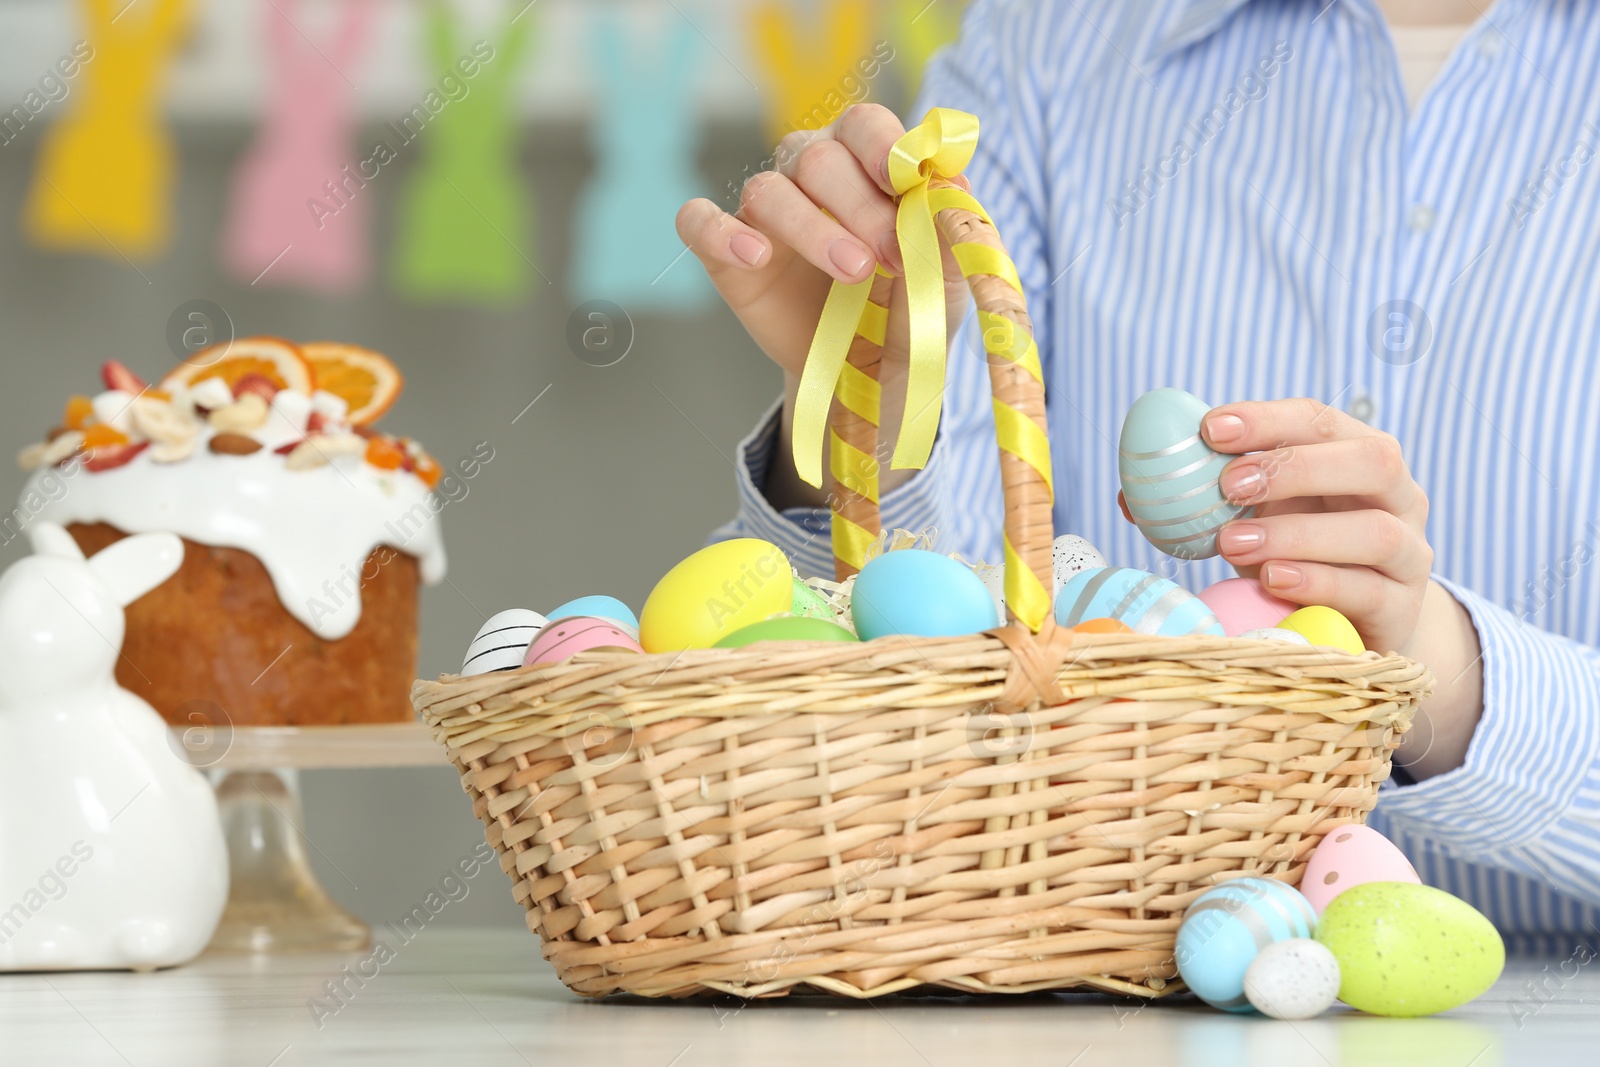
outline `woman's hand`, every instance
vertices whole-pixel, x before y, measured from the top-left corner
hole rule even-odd
[[[703,197],[684,204],[677,216],[678,235],[700,260],[717,290],[763,352],[785,371],[787,382],[783,440],[788,440],[795,390],[831,282],[858,282],[870,277],[879,262],[896,277],[881,375],[884,387],[882,440],[894,441],[903,404],[907,340],[903,271],[895,229],[895,199],[886,164],[891,147],[906,130],[892,112],[877,104],[855,104],[824,130],[791,133],[782,140],[774,157],[777,169],[760,171],[745,182],[738,211],[731,215]],[[774,463],[767,490],[775,506],[820,502],[822,495],[799,482],[790,462]],[[969,297],[957,263],[941,239],[945,270],[947,321],[953,338]],[[913,473],[886,469],[881,471],[881,486],[885,491]]]
[[[1420,779],[1460,766],[1481,711],[1481,659],[1476,632],[1466,610],[1431,577],[1434,554],[1426,539],[1427,496],[1412,476],[1397,440],[1318,400],[1297,399],[1222,405],[1208,413],[1202,426],[1205,439],[1221,453],[1249,453],[1229,462],[1221,478],[1222,491],[1231,501],[1256,505],[1256,516],[1227,523],[1218,537],[1222,556],[1242,573],[1256,575],[1269,593],[1297,604],[1331,606],[1349,618],[1370,648],[1400,651],[1431,667],[1438,684],[1397,756]]]

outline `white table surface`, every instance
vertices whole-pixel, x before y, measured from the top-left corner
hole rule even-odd
[[[741,1005],[730,997],[720,1002],[584,1001],[561,988],[530,935],[516,931],[440,929],[418,932],[362,989],[349,982],[346,1003],[318,1023],[308,1001],[364,954],[262,957],[208,956],[186,967],[150,974],[105,973],[0,975],[0,1065],[131,1067],[293,1067],[304,1064],[387,1065],[678,1067],[719,1064],[870,1064],[918,1067],[1017,1067],[1026,1063],[1064,1067],[1252,1067],[1405,1065],[1409,1067],[1495,1067],[1512,1064],[1570,1067],[1600,1062],[1600,966],[1569,967],[1564,981],[1556,961],[1515,960],[1494,990],[1469,1006],[1432,1019],[1390,1020],[1343,1010],[1300,1024],[1224,1015],[1191,1002],[1150,1005],[1086,995],[944,1000],[898,997],[868,1003],[811,997]],[[1524,984],[1544,977],[1542,1000],[1531,999]]]

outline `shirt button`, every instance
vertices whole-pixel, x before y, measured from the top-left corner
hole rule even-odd
[[[1491,28],[1479,35],[1476,44],[1476,51],[1485,58],[1492,58],[1499,54],[1502,46],[1502,38],[1498,32]]]
[[[1347,405],[1346,411],[1354,418],[1362,422],[1370,424],[1372,419],[1376,412],[1375,404],[1371,397],[1364,395],[1353,398]]]
[[[1437,220],[1437,214],[1431,206],[1419,203],[1414,205],[1409,209],[1407,217],[1407,224],[1413,231],[1426,232],[1432,229]]]

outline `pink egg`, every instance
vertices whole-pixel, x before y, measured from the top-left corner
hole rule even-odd
[[[1420,879],[1410,862],[1396,846],[1375,830],[1358,824],[1331,829],[1313,852],[1298,887],[1319,915],[1338,894],[1357,885],[1374,882],[1403,882],[1420,884]]]
[[[1264,592],[1255,580],[1241,577],[1220,581],[1200,593],[1198,598],[1207,605],[1220,622],[1227,636],[1234,637],[1253,629],[1274,627],[1300,606],[1272,596]]]
[[[524,665],[548,665],[561,662],[580,652],[596,649],[612,649],[644,652],[638,642],[611,620],[580,616],[560,619],[547,623],[530,645],[524,657]]]

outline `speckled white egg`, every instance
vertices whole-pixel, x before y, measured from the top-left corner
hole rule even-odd
[[[1341,983],[1341,971],[1333,952],[1320,942],[1303,937],[1275,942],[1261,949],[1246,970],[1244,981],[1245,994],[1253,1006],[1265,1015],[1282,1020],[1300,1020],[1313,1018],[1329,1008],[1337,999]]]
[[[487,620],[470,644],[460,673],[464,676],[514,669],[523,666],[523,658],[530,644],[547,622],[546,616],[528,609],[512,608],[497,613]]]
[[[1295,631],[1274,627],[1267,627],[1248,630],[1236,635],[1241,638],[1257,640],[1269,640],[1305,646],[1309,646],[1310,642],[1305,636]]]
[[[1108,563],[1103,555],[1086,539],[1074,534],[1062,534],[1053,541],[1053,567],[1056,590],[1074,575],[1086,570],[1108,567]]]
[[[974,567],[975,572],[988,590],[996,608],[997,615],[1002,620],[1006,618],[1006,613],[1003,588],[1004,576],[1003,568],[999,566],[990,564],[979,564]]]

